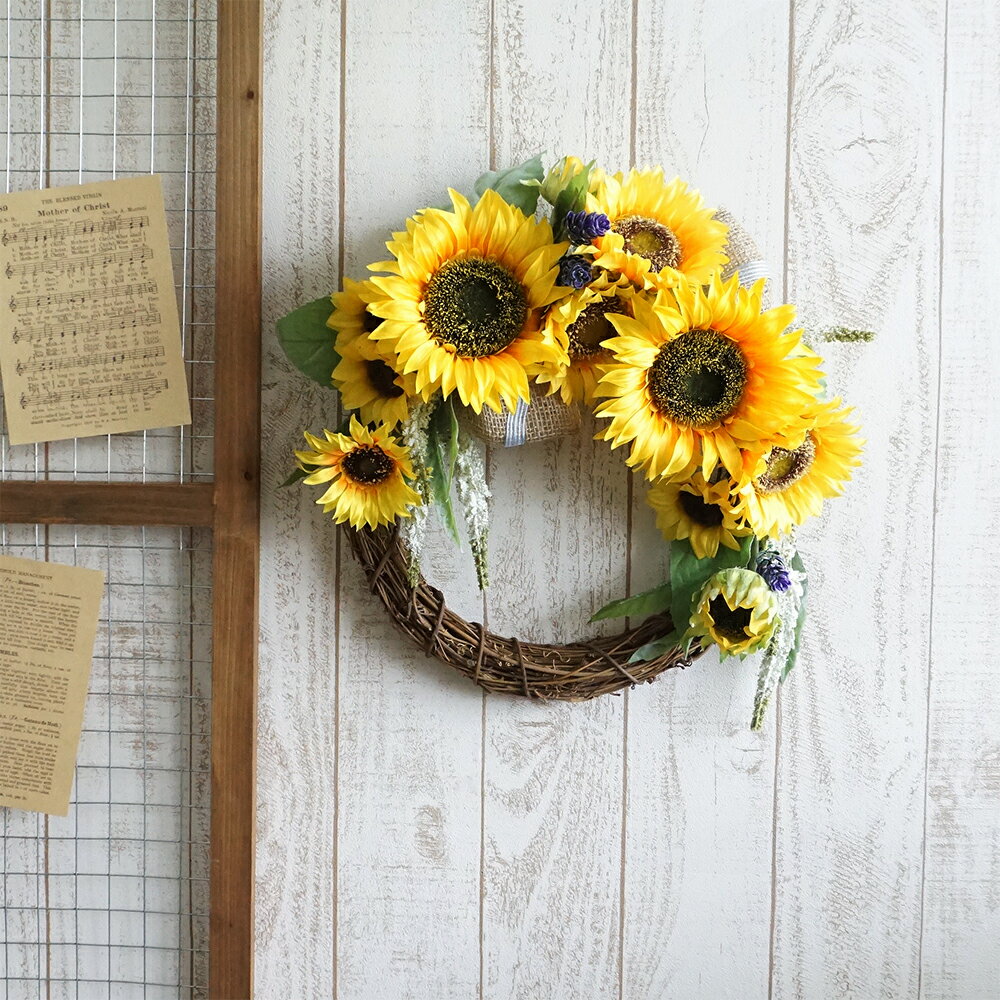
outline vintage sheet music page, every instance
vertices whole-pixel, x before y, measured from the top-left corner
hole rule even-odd
[[[151,175],[85,185],[0,195],[0,365],[10,442],[20,444],[132,431],[191,423],[190,406],[182,354],[172,265],[160,178]]]
[[[61,815],[67,814],[83,718],[104,578],[100,571],[47,562],[0,556],[0,805]]]

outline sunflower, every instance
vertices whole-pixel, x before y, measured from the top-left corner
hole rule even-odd
[[[646,500],[656,513],[657,526],[666,540],[688,539],[695,556],[701,559],[717,556],[720,544],[735,551],[740,545],[736,538],[748,536],[752,529],[741,519],[731,503],[732,482],[727,478],[715,484],[707,483],[699,471],[684,483],[663,481],[651,486]]]
[[[805,428],[796,435],[779,438],[779,445],[751,450],[744,455],[745,476],[740,491],[740,509],[760,537],[777,535],[786,532],[809,517],[821,513],[824,498],[841,495],[844,483],[851,478],[851,469],[860,464],[859,456],[864,442],[857,435],[860,428],[847,422],[851,409],[842,407],[840,398],[824,402],[816,401],[803,415]]]
[[[631,315],[630,301],[636,293],[631,283],[625,278],[612,279],[603,271],[594,281],[553,305],[547,312],[543,328],[568,354],[570,365],[556,371],[546,371],[538,374],[537,382],[550,384],[550,394],[558,391],[566,404],[582,401],[592,405],[602,363],[611,360],[611,354],[601,343],[617,334],[608,319],[609,314]]]
[[[714,217],[714,210],[704,207],[702,196],[679,179],[665,181],[662,169],[633,170],[626,175],[607,176],[587,201],[587,211],[604,213],[611,221],[611,230],[594,240],[595,264],[623,274],[640,287],[674,286],[688,280],[703,284],[728,261],[724,252],[728,227]]]
[[[406,481],[414,478],[414,471],[405,447],[396,442],[385,425],[369,430],[352,415],[349,436],[325,430],[323,439],[305,431],[305,437],[312,450],[296,451],[295,455],[304,471],[313,470],[302,481],[308,485],[327,483],[331,484],[316,503],[323,505],[324,513],[332,513],[337,524],[347,521],[356,529],[366,525],[373,528],[393,522],[397,517],[412,516],[409,507],[422,503],[420,496]]]
[[[783,333],[795,314],[792,306],[782,306],[760,313],[763,280],[749,290],[740,287],[737,275],[725,282],[715,275],[706,289],[690,284],[659,292],[651,305],[636,297],[633,316],[609,315],[620,336],[604,342],[615,356],[600,379],[597,395],[605,398],[596,415],[612,419],[602,435],[615,448],[631,441],[628,465],[646,468],[647,478],[684,477],[698,464],[707,480],[720,462],[734,480],[743,472],[742,448],[752,448],[786,430],[815,398],[819,388],[818,358],[801,347],[800,332]]]
[[[338,352],[341,357],[333,373],[333,382],[340,392],[343,405],[346,409],[359,411],[362,423],[381,423],[391,428],[407,418],[414,401],[421,397],[416,389],[415,376],[411,374],[401,375],[396,369],[399,363],[397,358],[388,352],[377,342],[361,336],[346,344],[340,344],[338,335]]]
[[[325,325],[337,332],[336,349],[341,356],[346,348],[360,338],[367,338],[379,324],[381,320],[368,311],[368,307],[380,294],[370,279],[359,282],[344,277],[342,291],[332,294],[331,299],[334,308]]]
[[[396,259],[371,266],[391,273],[371,279],[381,294],[368,308],[384,321],[371,336],[399,356],[402,373],[415,373],[417,392],[424,392],[439,384],[445,397],[456,391],[462,403],[480,412],[485,404],[500,413],[502,402],[512,411],[520,400],[529,401],[528,377],[547,368],[557,369],[568,361],[565,352],[540,330],[542,310],[569,291],[556,285],[558,262],[567,244],[553,244],[550,223],[529,218],[489,189],[473,209],[459,193],[450,191],[454,210],[426,209],[408,221],[406,230],[386,245]]]
[[[718,645],[724,654],[745,656],[766,646],[780,625],[777,597],[760,575],[748,569],[736,568],[720,571],[709,578],[698,597],[696,607],[690,619],[689,636],[707,636]]]
[[[587,169],[587,165],[577,156],[567,155],[560,159],[549,170],[540,186],[540,196],[554,206],[560,194],[574,178]],[[593,165],[590,169],[587,179],[588,191],[595,192],[606,176],[604,170]]]

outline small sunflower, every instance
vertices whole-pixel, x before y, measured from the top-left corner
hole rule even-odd
[[[332,513],[337,524],[347,521],[356,529],[366,525],[372,528],[391,523],[398,517],[411,516],[410,507],[421,503],[420,495],[406,482],[414,478],[414,471],[406,448],[395,441],[384,424],[370,431],[352,415],[349,436],[325,430],[323,439],[305,431],[305,437],[312,450],[295,451],[302,469],[313,471],[302,480],[306,485],[331,484],[316,503],[323,505],[324,513]]]
[[[794,317],[794,308],[785,305],[760,313],[763,281],[750,290],[740,287],[736,276],[725,282],[715,275],[706,288],[688,284],[659,292],[651,305],[636,297],[633,317],[612,315],[608,318],[620,335],[604,343],[614,354],[614,362],[606,365],[596,395],[607,398],[596,414],[612,420],[602,435],[614,448],[631,441],[628,465],[644,467],[648,478],[685,477],[697,464],[709,480],[720,462],[734,480],[744,471],[741,449],[754,447],[794,424],[819,391],[818,357],[801,348],[800,332],[783,332]]]
[[[611,353],[601,343],[617,334],[608,319],[609,314],[631,315],[630,302],[636,293],[633,285],[624,278],[612,279],[603,271],[594,281],[552,306],[547,312],[543,328],[568,354],[570,364],[558,371],[546,371],[538,374],[537,382],[550,384],[550,394],[559,391],[566,404],[582,401],[592,405],[602,364],[612,359]]]
[[[792,527],[821,512],[824,499],[840,495],[852,469],[860,464],[859,456],[864,442],[857,435],[860,428],[847,422],[851,411],[838,399],[814,403],[803,415],[804,428],[797,436],[779,438],[780,444],[766,449],[759,448],[744,454],[745,481],[740,490],[740,508],[760,537],[773,536],[790,531]]]
[[[500,413],[502,402],[512,411],[520,400],[529,401],[528,378],[545,368],[557,369],[568,361],[564,351],[540,330],[542,309],[568,293],[556,284],[559,260],[568,245],[554,243],[550,223],[529,218],[488,189],[473,209],[459,193],[450,191],[454,210],[426,209],[408,221],[406,230],[386,245],[396,259],[371,266],[391,273],[371,279],[381,294],[368,308],[385,321],[371,335],[400,358],[401,372],[415,374],[418,393],[439,385],[445,397],[457,392],[462,403],[480,412],[485,404]]]
[[[547,173],[540,187],[540,196],[554,206],[560,194],[572,180],[588,167],[579,157],[568,155],[557,161]],[[589,192],[595,192],[606,176],[602,169],[592,166],[587,179]]]
[[[421,396],[417,393],[415,376],[399,374],[395,367],[400,363],[377,342],[362,336],[342,345],[338,335],[338,350],[340,360],[333,373],[333,381],[340,393],[343,406],[349,410],[358,410],[362,423],[376,423],[394,427],[408,416],[413,402]]]
[[[345,277],[342,291],[335,293],[331,296],[333,311],[327,321],[327,326],[337,332],[336,349],[341,356],[345,348],[360,338],[367,338],[382,321],[368,310],[368,306],[379,297],[379,292],[370,279],[359,282]]]
[[[633,170],[626,174],[605,177],[595,193],[588,195],[587,210],[605,214],[611,222],[611,230],[594,240],[595,264],[623,274],[640,287],[674,286],[687,280],[703,284],[728,261],[724,251],[728,230],[726,225],[714,217],[714,210],[704,207],[702,196],[679,179],[665,181],[662,169]]]
[[[748,569],[736,568],[720,571],[709,578],[702,590],[690,620],[690,635],[711,638],[724,654],[743,656],[766,647],[780,624],[777,597],[760,575]]]
[[[714,484],[706,482],[700,472],[696,472],[687,482],[662,481],[652,486],[647,495],[647,501],[656,513],[657,526],[666,540],[688,539],[695,556],[701,559],[717,556],[720,544],[735,551],[740,545],[736,538],[748,536],[751,530],[731,504],[732,483],[728,478]]]

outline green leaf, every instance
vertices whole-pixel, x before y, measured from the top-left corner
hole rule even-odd
[[[749,564],[753,535],[741,539],[740,549],[734,550],[720,546],[717,556],[703,559],[697,558],[687,541],[676,541],[671,544],[670,551],[671,617],[675,627],[680,630],[687,630],[694,600],[708,579],[715,573],[723,569],[745,567]]]
[[[278,338],[290,362],[305,375],[327,388],[332,388],[331,375],[339,360],[334,347],[336,334],[326,323],[333,309],[328,296],[302,306],[278,320],[277,325]]]
[[[535,213],[539,196],[539,184],[543,178],[544,172],[540,153],[520,164],[502,171],[489,171],[480,176],[475,184],[475,192],[479,197],[488,189],[493,189],[508,203],[517,207],[526,215],[531,216]]]
[[[296,468],[276,489],[281,489],[296,484],[305,478],[310,474],[310,470],[306,470],[301,468]]]
[[[592,616],[591,622],[606,619],[622,617],[639,617],[643,618],[666,611],[670,606],[670,583],[664,583],[656,587],[637,595],[613,601],[604,606]]]
[[[584,208],[589,187],[589,178],[596,161],[592,161],[586,165],[582,171],[571,178],[557,196],[552,215],[553,227],[558,238],[564,238],[564,222],[566,214],[571,211],[579,211]]]
[[[807,581],[805,574],[805,567],[797,550],[791,560],[791,567],[803,575],[801,582],[803,593],[799,605],[799,609],[795,629],[793,644],[781,672],[780,683],[784,682],[796,664],[800,647],[802,631],[806,616]]]
[[[461,542],[451,498],[451,490],[453,471],[450,455],[449,437],[442,438],[438,415],[445,404],[441,403],[433,415],[428,432],[428,447],[427,464],[430,470],[432,495],[446,529],[457,546],[461,549]]]
[[[445,474],[449,493],[453,481],[459,446],[459,426],[452,402],[450,399],[441,402],[436,408],[432,418],[433,430],[442,444],[446,467]]]
[[[633,663],[646,662],[655,659],[677,647],[681,641],[681,634],[676,628],[663,637],[645,644],[634,652],[628,662]]]

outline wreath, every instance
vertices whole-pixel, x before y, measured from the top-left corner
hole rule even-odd
[[[319,435],[307,431],[290,483],[322,487],[317,503],[349,532],[352,549],[397,626],[418,644],[490,691],[578,701],[648,681],[715,645],[723,656],[761,655],[751,728],[759,728],[769,698],[795,665],[805,610],[806,576],[793,531],[840,491],[858,462],[862,443],[841,400],[828,394],[815,342],[871,336],[841,329],[810,337],[794,326],[793,306],[769,307],[766,272],[751,239],[729,214],[706,206],[700,193],[656,167],[611,174],[569,155],[545,173],[540,157],[478,179],[473,198],[450,189],[450,206],[420,209],[386,244],[390,258],[370,265],[372,276],[296,310],[278,322],[279,336],[291,362],[314,380],[338,391],[344,423]],[[485,446],[516,445],[576,430],[581,406],[594,408],[602,438],[648,486],[646,496],[669,548],[669,577],[659,586],[596,609],[593,620],[619,618],[638,623],[618,634],[548,646],[495,635],[449,610],[442,594],[423,579],[420,566],[430,510],[433,506],[456,543],[461,544],[455,508],[460,506],[480,588],[488,586],[489,491],[485,471]]]

